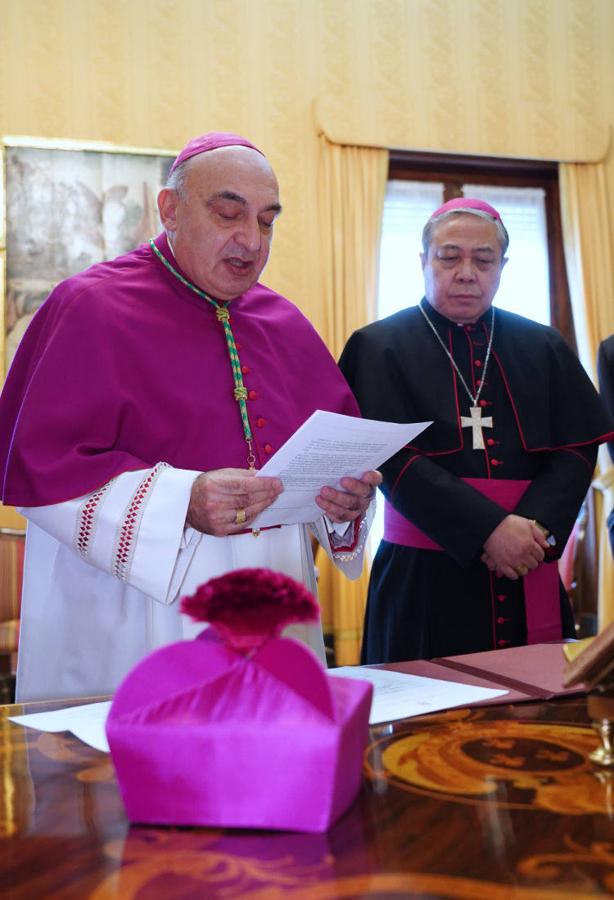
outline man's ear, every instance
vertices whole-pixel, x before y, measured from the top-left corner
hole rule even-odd
[[[176,230],[178,197],[177,191],[171,188],[162,188],[158,194],[157,200],[160,218],[162,224],[166,230],[173,232]]]
[[[424,271],[427,261],[427,256],[424,252],[420,252],[419,257],[420,255],[421,266],[423,271]]]

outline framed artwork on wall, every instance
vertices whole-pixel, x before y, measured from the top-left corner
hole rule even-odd
[[[55,141],[24,137],[5,137],[1,139],[2,171],[0,238],[0,269],[3,329],[0,350],[0,382],[4,379],[21,338],[36,311],[57,283],[95,263],[127,252],[160,231],[156,199],[158,190],[164,184],[176,151],[168,151],[69,141]]]

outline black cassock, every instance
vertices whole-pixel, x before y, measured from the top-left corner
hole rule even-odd
[[[362,654],[363,664],[450,655],[520,645],[527,642],[523,579],[514,581],[491,574],[480,558],[485,540],[508,513],[501,506],[476,491],[462,478],[530,480],[530,485],[513,511],[544,525],[557,540],[546,565],[556,565],[590,483],[599,443],[607,438],[610,426],[598,394],[574,354],[556,331],[514,314],[496,309],[491,357],[485,370],[492,315],[491,309],[474,325],[455,325],[422,300],[424,308],[475,397],[481,377],[484,383],[478,404],[484,417],[492,417],[493,426],[483,429],[484,449],[473,449],[472,428],[461,428],[461,417],[469,417],[472,400],[417,305],[353,333],[339,362],[366,418],[398,422],[434,421],[421,436],[383,465],[383,493],[395,509],[441,547],[443,551],[418,549],[382,540],[374,561],[369,589]],[[562,636],[573,636],[573,620],[567,595],[560,583]]]
[[[598,349],[597,362],[598,376],[601,395],[612,420],[614,421],[614,333],[601,342]],[[608,447],[611,458],[614,463],[614,442],[609,442]]]
[[[598,349],[597,363],[599,384],[602,398],[612,420],[614,420],[614,333],[601,342]],[[614,555],[614,507],[609,511],[607,522],[611,547]],[[614,463],[614,442],[610,441],[608,444],[609,454]]]

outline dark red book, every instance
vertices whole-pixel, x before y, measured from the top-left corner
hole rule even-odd
[[[535,700],[546,700],[555,697],[582,693],[585,689],[583,684],[565,685],[567,663],[563,651],[565,641],[519,647],[428,660],[415,660],[402,663],[396,663],[378,667],[425,677],[508,691],[505,696],[484,700],[474,705],[487,705]]]

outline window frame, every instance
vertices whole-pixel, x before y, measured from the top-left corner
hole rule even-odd
[[[577,348],[571,303],[564,256],[559,194],[558,163],[553,161],[540,161],[498,157],[489,157],[392,150],[389,155],[388,180],[435,181],[444,183],[444,202],[462,196],[462,185],[467,182],[480,182],[485,184],[509,187],[542,187],[545,193],[545,202],[550,292],[549,300],[551,325],[559,331],[577,354]]]

